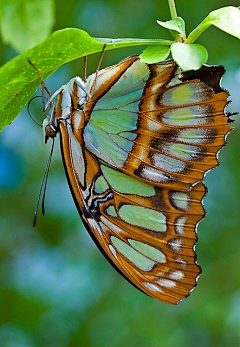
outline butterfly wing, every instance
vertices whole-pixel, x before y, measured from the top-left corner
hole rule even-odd
[[[126,59],[115,66],[102,70],[95,86],[95,90],[92,98],[86,105],[86,112],[88,119],[88,123],[84,131],[85,146],[100,159],[128,174],[154,184],[176,189],[187,189],[203,179],[205,172],[214,167],[218,164],[217,153],[224,144],[226,135],[231,129],[227,123],[228,119],[224,114],[224,108],[228,102],[227,100],[228,94],[220,88],[219,83],[224,71],[223,67],[205,66],[197,72],[188,72],[182,73],[173,61],[148,65],[143,63],[135,56]],[[88,83],[90,90],[94,76],[90,76]]]
[[[87,80],[87,88],[93,95],[87,102],[83,111],[71,105],[71,118],[61,118],[61,107],[55,107],[60,112],[59,121],[62,153],[70,188],[77,207],[90,234],[102,252],[122,275],[143,292],[166,303],[176,304],[188,295],[195,286],[201,269],[197,264],[194,246],[196,241],[196,224],[205,216],[202,201],[206,190],[201,181],[205,172],[217,164],[217,152],[223,146],[226,134],[230,130],[224,111],[228,94],[218,86],[222,71],[206,67],[205,77],[191,73],[181,75],[175,63],[169,62],[149,66],[141,63],[137,57],[129,57],[119,64],[101,71],[94,86],[94,75]],[[213,74],[213,82],[206,77],[209,73]],[[83,124],[82,111],[86,123]]]

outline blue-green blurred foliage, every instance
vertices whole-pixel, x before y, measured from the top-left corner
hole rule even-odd
[[[40,184],[50,148],[43,144],[42,129],[35,124],[24,109],[20,116],[0,134],[0,330],[0,347],[76,347],[80,346],[109,347],[128,346],[135,347],[211,347],[240,346],[240,182],[239,148],[240,142],[240,122],[236,119],[235,130],[229,135],[227,145],[220,154],[220,167],[208,174],[206,180],[209,192],[205,200],[207,215],[198,228],[199,240],[196,247],[199,261],[203,269],[198,286],[188,299],[177,306],[169,306],[144,295],[122,278],[108,263],[93,243],[83,227],[67,186],[58,144],[55,146],[53,162],[51,167],[46,198],[46,217],[39,214],[36,228],[32,229],[32,221]],[[168,32],[156,24],[157,19],[164,21],[170,19],[167,0],[92,0],[72,0],[64,1],[56,0],[55,30],[67,27],[78,27],[97,37],[171,38]],[[215,28],[210,28],[196,42],[206,46],[209,52],[209,64],[225,64],[227,72],[223,80],[223,86],[230,91],[232,103],[228,107],[229,112],[240,111],[240,42]],[[178,14],[186,20],[188,33],[211,11],[230,4],[225,0],[176,0]],[[60,69],[45,82],[52,92],[75,75],[82,75],[82,61],[75,61]],[[107,52],[104,57],[103,67],[113,64],[130,54],[142,52],[140,47]],[[16,55],[16,51],[0,42],[0,63],[4,63]],[[31,105],[31,113],[41,122],[44,116],[41,110],[41,101],[34,101]],[[88,72],[92,73],[96,68],[98,56],[94,55],[88,59]],[[232,0],[230,5],[239,6],[239,1]]]

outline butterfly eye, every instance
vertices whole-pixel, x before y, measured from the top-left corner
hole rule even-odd
[[[58,132],[57,128],[50,124],[48,124],[45,128],[45,142],[46,144],[49,138],[53,138],[56,137],[57,132]]]

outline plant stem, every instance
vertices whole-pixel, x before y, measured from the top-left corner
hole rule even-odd
[[[176,9],[175,2],[174,0],[168,0],[169,8],[170,8],[171,18],[173,19],[177,17],[177,13]]]

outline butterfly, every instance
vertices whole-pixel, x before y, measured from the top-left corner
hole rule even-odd
[[[142,62],[138,56],[131,56],[116,64],[89,76],[85,82],[79,77],[75,77],[56,91],[50,98],[46,106],[50,108],[48,116],[43,123],[46,141],[59,133],[62,156],[70,189],[77,208],[86,228],[99,249],[120,274],[144,293],[165,303],[176,304],[188,296],[196,285],[201,269],[196,260],[195,245],[197,240],[196,229],[199,222],[204,216],[203,199],[206,193],[206,188],[202,182],[207,171],[218,165],[217,154],[225,143],[226,135],[231,129],[228,117],[224,112],[229,94],[221,88],[220,81],[224,71],[223,66],[203,66],[200,70],[183,72],[173,60],[148,65]]]

